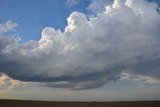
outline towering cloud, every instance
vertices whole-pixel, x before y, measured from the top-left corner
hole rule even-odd
[[[0,39],[0,72],[6,74],[13,79],[30,82],[42,82],[41,85],[53,87],[57,87],[75,89],[89,89],[98,87],[102,86],[108,82],[113,81],[119,80],[124,72],[129,74],[141,76],[146,76],[151,78],[160,79],[160,41],[160,15],[157,11],[158,7],[156,3],[149,2],[141,0],[115,0],[112,6],[106,6],[106,9],[95,17],[88,20],[85,14],[77,12],[72,13],[67,20],[68,24],[63,32],[50,27],[44,28],[41,34],[42,36],[39,41],[31,41],[24,43],[19,44],[17,39],[13,38],[6,38],[2,32]],[[7,31],[2,29],[1,31]]]

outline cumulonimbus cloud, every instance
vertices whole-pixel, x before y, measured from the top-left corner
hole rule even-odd
[[[149,2],[141,0],[115,0],[112,6],[106,6],[106,10],[100,13],[94,18],[87,19],[85,14],[77,12],[74,12],[67,18],[68,24],[66,27],[64,32],[62,32],[53,28],[49,27],[44,28],[41,34],[42,36],[39,41],[33,41],[33,40],[23,43],[19,44],[17,39],[11,38],[13,39],[7,38],[2,33],[0,37],[0,72],[5,74],[14,79],[23,81],[32,82],[42,82],[43,85],[53,87],[57,87],[75,89],[89,89],[98,87],[102,86],[108,82],[112,81],[116,81],[120,79],[124,71],[131,74],[138,75],[148,76],[153,78],[160,79],[160,41],[160,15],[157,11],[158,7],[156,3]]]

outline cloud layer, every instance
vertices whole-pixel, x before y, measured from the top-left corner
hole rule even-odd
[[[160,79],[160,41],[160,15],[157,11],[157,4],[141,0],[115,0],[112,6],[106,6],[106,10],[100,13],[95,17],[88,20],[85,14],[77,12],[73,12],[68,18],[68,25],[63,33],[59,30],[56,31],[54,28],[48,27],[44,28],[41,34],[42,36],[39,41],[33,41],[33,40],[23,43],[19,44],[18,39],[14,38],[6,38],[3,32],[8,31],[3,29],[5,25],[0,24],[0,72],[5,74],[14,79],[22,81],[33,82],[41,82],[41,85],[53,87],[57,87],[75,89],[89,89],[98,87],[102,86],[108,82],[113,81],[117,81],[123,76],[122,73],[125,72],[129,74],[146,76],[152,78]],[[4,28],[6,29],[11,30],[11,28]]]

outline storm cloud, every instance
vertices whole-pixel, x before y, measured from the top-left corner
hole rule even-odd
[[[74,12],[67,18],[68,24],[66,27],[64,32],[62,32],[53,28],[49,27],[44,28],[41,34],[41,38],[39,41],[35,41],[31,40],[27,42],[23,43],[19,43],[19,39],[6,37],[4,33],[6,28],[0,26],[0,72],[12,78],[12,79],[29,82],[39,82],[44,86],[64,88],[75,89],[90,89],[103,86],[105,84],[112,81],[117,81],[123,76],[121,72],[125,72],[129,74],[140,75],[158,79],[160,79],[160,32],[160,15],[157,10],[158,6],[156,3],[139,0],[115,0],[112,6],[106,6],[104,11],[98,14],[94,17],[88,19],[84,13]],[[8,32],[12,28],[8,28]],[[13,26],[14,24],[10,24]]]

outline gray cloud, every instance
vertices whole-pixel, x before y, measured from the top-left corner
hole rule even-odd
[[[113,6],[106,6],[106,10],[98,14],[97,17],[87,20],[86,16],[83,13],[75,12],[72,13],[67,20],[68,21],[68,25],[63,33],[59,30],[55,31],[55,29],[50,27],[44,28],[41,34],[42,36],[39,41],[30,41],[25,43],[19,44],[17,38],[7,38],[1,33],[0,40],[0,72],[6,74],[10,77],[17,80],[31,82],[40,82],[40,86],[41,85],[52,87],[56,87],[74,89],[90,89],[99,87],[111,81],[117,81],[122,77],[121,72],[129,68],[128,72],[135,75],[139,75],[148,76],[152,78],[160,79],[159,67],[160,65],[160,35],[160,16],[157,10],[157,5],[154,3],[150,3],[145,1],[131,0],[123,1],[119,0],[115,0]]]

